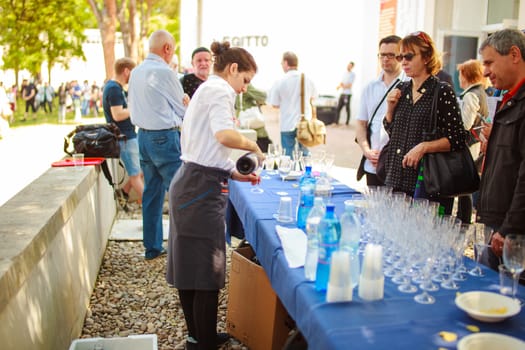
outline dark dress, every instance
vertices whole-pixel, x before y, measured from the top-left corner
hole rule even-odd
[[[447,137],[450,143],[452,152],[465,146],[465,134],[460,111],[455,94],[451,86],[447,84],[440,84],[436,76],[430,76],[421,86],[419,90],[422,95],[416,103],[412,105],[412,81],[402,83],[397,87],[403,92],[394,112],[393,122],[389,123],[384,119],[385,129],[390,137],[390,148],[386,164],[386,179],[385,184],[392,187],[396,191],[401,191],[413,196],[419,171],[410,167],[402,168],[403,157],[414,147],[424,141],[424,133],[430,129],[432,102],[435,88],[440,88],[437,107],[437,124],[438,138]]]

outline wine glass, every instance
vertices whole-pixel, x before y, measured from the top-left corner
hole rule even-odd
[[[273,169],[275,163],[275,159],[273,155],[268,153],[269,154],[264,153],[265,157],[262,165],[265,170],[266,170],[264,175],[260,177],[263,179],[271,179],[270,175],[272,175],[276,174]]]
[[[270,143],[268,146],[268,148],[267,153],[270,154],[275,155],[275,145],[274,143]]]
[[[269,175],[275,175],[279,173],[275,170],[275,163],[278,158],[272,153],[268,152],[267,156],[265,159],[265,163],[266,173]]]
[[[260,194],[264,192],[264,191],[260,186],[260,178],[259,180],[255,186],[251,188],[251,192]],[[254,173],[259,176],[260,175],[262,171],[262,167],[261,166],[254,170]]]
[[[517,287],[521,272],[523,272],[525,268],[525,235],[507,234],[505,237],[503,249],[503,260],[504,264],[508,270],[512,273],[514,281],[512,289],[512,295],[514,299],[516,299]]]
[[[283,182],[290,172],[292,168],[292,162],[290,158],[290,156],[281,156],[279,160],[279,164],[278,167],[279,173]]]
[[[471,269],[469,272],[470,275],[483,278],[484,274],[480,266],[480,262],[479,262],[481,255],[482,251],[488,247],[488,243],[490,236],[491,230],[489,227],[485,227],[485,225],[481,223],[475,223],[475,228],[473,236],[473,241],[474,255],[476,262],[475,268]]]
[[[273,154],[275,157],[279,157],[282,155],[283,151],[282,147],[278,144],[273,143],[268,145],[268,152],[269,154]]]

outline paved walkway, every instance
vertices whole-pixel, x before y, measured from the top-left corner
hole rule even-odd
[[[51,163],[64,157],[63,146],[64,138],[70,131],[74,129],[74,125],[58,125],[44,124],[42,125],[11,128],[7,136],[0,140],[0,157],[2,165],[0,173],[0,206],[6,202],[43,173],[51,167]]]

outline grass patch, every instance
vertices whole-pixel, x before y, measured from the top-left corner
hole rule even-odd
[[[27,114],[27,119],[23,121],[25,110],[25,101],[21,99],[18,99],[16,108],[10,127],[13,128],[46,124],[56,124],[54,125],[65,124],[78,125],[79,123],[74,121],[74,109],[68,109],[66,113],[66,118],[64,123],[58,123],[58,102],[56,98],[53,101],[53,107],[52,112],[45,113],[43,106],[39,107],[36,113],[36,119],[33,119],[33,114],[31,108]],[[104,117],[102,108],[99,108],[98,118],[94,116],[92,111],[90,109],[90,114],[82,117],[82,124],[92,122]]]

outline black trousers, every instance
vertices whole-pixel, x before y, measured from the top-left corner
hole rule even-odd
[[[471,224],[472,208],[473,208],[472,197],[471,195],[466,195],[464,196],[459,196],[458,199],[458,205],[457,214],[456,216],[464,223]]]
[[[338,123],[340,112],[344,106],[345,106],[347,115],[346,124],[350,124],[349,123],[351,116],[350,111],[351,113],[350,107],[350,103],[352,95],[345,94],[341,94],[338,102],[336,124]]]
[[[179,290],[178,291],[188,331],[188,335],[197,340],[198,350],[215,350],[217,346],[216,340],[217,336],[216,325],[217,321],[218,301],[218,297],[219,291],[197,290]]]

